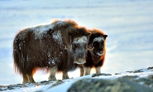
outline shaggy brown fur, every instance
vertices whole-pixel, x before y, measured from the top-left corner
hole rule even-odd
[[[21,30],[16,36],[13,43],[13,50],[14,64],[16,71],[18,71],[23,77],[23,83],[32,82],[34,83],[33,75],[37,69],[38,68],[55,68],[61,71],[67,72],[73,69],[80,63],[85,63],[85,59],[86,49],[83,45],[87,44],[79,45],[79,47],[75,46],[72,45],[76,43],[73,43],[75,38],[89,35],[89,32],[84,28],[78,27],[77,23],[71,20],[65,20],[63,21],[56,21],[50,24],[46,25],[42,25]],[[79,52],[75,51],[77,50],[81,50]]]
[[[106,48],[106,39],[107,35],[105,34],[104,33],[102,30],[96,29],[92,29],[91,31],[90,29],[91,35],[89,37],[88,44],[88,48],[91,48],[89,49],[88,50],[86,56],[86,63],[84,65],[86,73],[84,74],[86,75],[90,74],[90,71],[93,66],[96,68],[96,73],[100,73],[102,71],[99,69],[103,66],[105,58]]]

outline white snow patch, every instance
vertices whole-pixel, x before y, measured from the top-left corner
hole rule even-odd
[[[57,25],[61,26],[65,24],[63,21],[59,21],[55,23],[57,24],[55,25]]]
[[[53,25],[52,24],[48,24],[46,25],[42,25],[35,27],[30,28],[33,30],[34,30],[34,31],[36,38],[35,39],[39,38],[40,39],[44,36],[42,35],[46,35],[45,34],[48,30],[53,28]]]
[[[61,36],[62,38],[61,33],[60,31],[57,31],[53,32],[52,36],[54,37],[52,38],[60,44],[62,43],[62,39]]]
[[[135,73],[123,72],[117,75],[115,74],[110,75],[112,76],[103,76],[93,77],[96,78],[109,79],[114,79],[125,76],[138,76],[138,78],[146,78],[150,75],[153,75],[153,74],[152,70],[147,70],[149,69],[145,68],[141,70],[145,70],[143,72]]]
[[[21,50],[21,44],[18,45],[20,50]]]
[[[49,57],[48,62],[49,66],[50,64],[55,65],[56,63],[54,59],[50,58]]]
[[[81,36],[83,37],[78,37],[74,39],[73,43],[87,43],[87,37],[85,36]]]
[[[64,52],[60,52],[61,56],[63,53]]]
[[[55,65],[55,61],[53,60],[51,61],[53,65]]]
[[[46,54],[48,55],[48,57],[52,56],[49,54],[51,53]]]

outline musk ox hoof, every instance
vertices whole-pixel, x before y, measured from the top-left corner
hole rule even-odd
[[[51,76],[47,79],[50,81],[56,81],[56,78]]]

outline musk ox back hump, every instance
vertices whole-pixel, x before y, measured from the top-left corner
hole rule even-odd
[[[59,59],[62,55],[58,53],[63,53],[63,49],[65,46],[63,43],[61,31],[55,30],[53,29],[53,25],[51,24],[47,24],[49,25],[43,25],[35,27],[24,29],[19,32],[16,36],[14,40],[13,46],[14,62],[20,73],[22,73],[23,70],[25,70],[20,68],[28,68],[28,66],[35,67],[39,67],[52,66],[52,62],[55,60],[55,61],[60,61],[60,59]],[[49,62],[51,65],[46,64]],[[59,57],[57,58],[55,57]],[[56,58],[56,60],[54,59]]]

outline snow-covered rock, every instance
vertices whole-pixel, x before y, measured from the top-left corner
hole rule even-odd
[[[150,67],[146,68],[133,71],[128,71],[120,73],[110,74],[109,73],[93,74],[76,78],[68,79],[64,80],[52,81],[45,81],[37,82],[36,84],[28,83],[24,85],[20,84],[17,84],[5,86],[0,85],[0,91],[11,92],[17,91],[21,91],[28,92],[28,91],[33,92],[153,92],[153,67]]]

